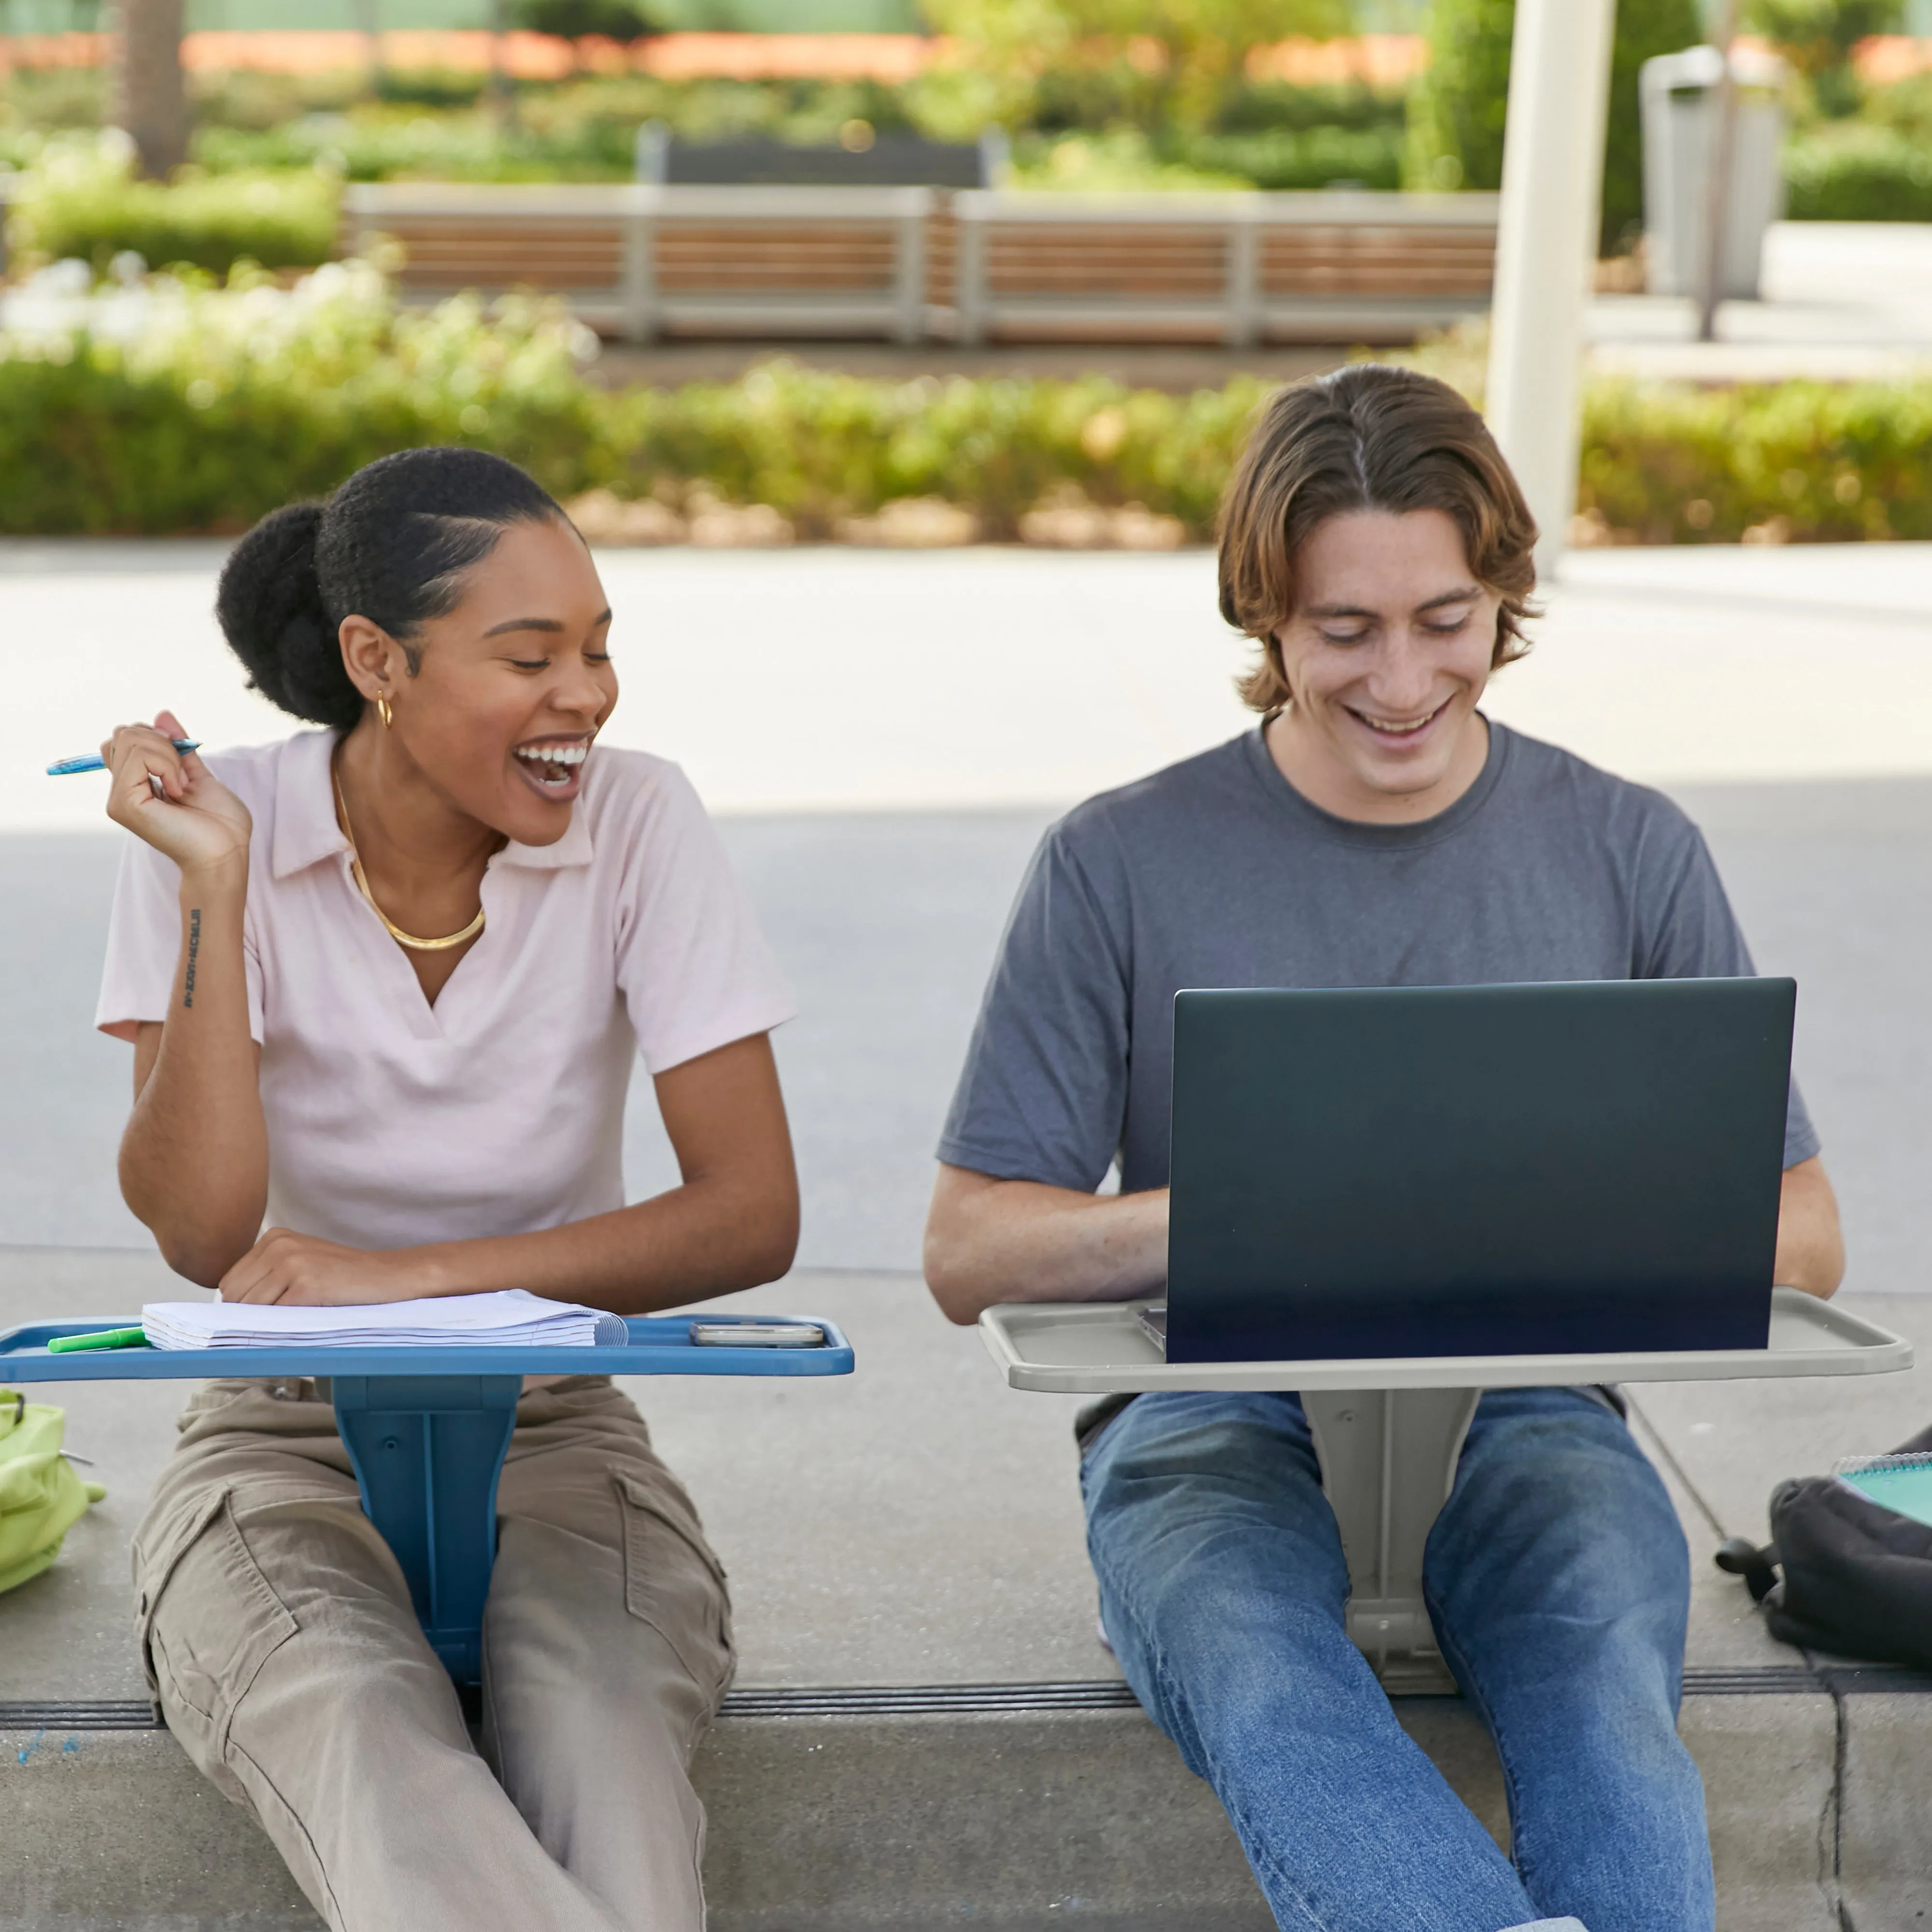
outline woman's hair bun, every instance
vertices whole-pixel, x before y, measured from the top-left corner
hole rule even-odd
[[[290,506],[264,517],[235,548],[221,575],[215,608],[220,626],[256,687],[286,712],[341,731],[352,730],[364,712],[364,700],[344,668],[339,639],[341,623],[358,615],[404,645],[410,676],[416,674],[418,653],[410,646],[426,620],[447,614],[460,600],[468,572],[490,553],[507,527],[521,522],[568,521],[556,502],[528,475],[504,458],[464,446],[433,446],[398,452],[367,464],[346,479],[326,502]]]
[[[363,700],[344,668],[335,626],[329,618],[316,572],[316,545],[324,514],[322,505],[305,502],[278,509],[254,526],[232,551],[219,580],[215,614],[226,639],[248,671],[251,684],[284,711],[317,724],[346,730],[362,715]]]

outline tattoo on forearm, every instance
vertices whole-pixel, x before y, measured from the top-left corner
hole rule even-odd
[[[183,1006],[189,1009],[193,1006],[201,926],[201,912],[198,908],[190,910],[187,961],[184,976]]]

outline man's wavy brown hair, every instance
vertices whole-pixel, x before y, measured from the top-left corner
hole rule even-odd
[[[1528,647],[1522,631],[1536,581],[1533,554],[1538,531],[1518,484],[1480,414],[1448,384],[1410,369],[1364,363],[1283,388],[1263,408],[1222,500],[1218,523],[1220,605],[1225,619],[1259,644],[1263,658],[1238,684],[1244,703],[1265,715],[1279,712],[1291,699],[1275,632],[1292,617],[1296,603],[1295,560],[1303,542],[1328,518],[1350,512],[1440,510],[1460,526],[1471,573],[1501,601],[1491,668],[1520,658]]]

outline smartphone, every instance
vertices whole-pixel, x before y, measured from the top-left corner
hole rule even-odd
[[[718,1322],[693,1321],[689,1326],[689,1340],[694,1346],[751,1348],[811,1348],[826,1346],[825,1330],[816,1323],[754,1321]]]

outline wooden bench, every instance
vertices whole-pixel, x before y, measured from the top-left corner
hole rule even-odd
[[[910,343],[926,334],[926,238],[935,197],[924,188],[544,184],[356,184],[344,191],[343,240],[347,253],[365,253],[380,236],[394,240],[404,253],[399,283],[406,298],[430,298],[467,288],[490,294],[521,288],[562,296],[589,326],[639,342],[664,336],[882,337]]]
[[[1241,346],[1264,341],[1405,339],[1487,308],[1492,279],[1498,198],[1491,195],[1421,196],[1361,191],[1120,197],[986,191],[954,196],[950,212],[958,226],[956,334],[961,340],[1216,341]]]
[[[838,187],[392,184],[350,186],[344,196],[344,246],[362,253],[381,234],[400,244],[404,295],[425,299],[470,287],[489,294],[521,287],[562,296],[590,326],[638,341],[667,336],[880,337],[899,340],[1216,342],[1238,346],[1290,340],[1401,341],[1487,308],[1492,276],[1498,200],[1490,195],[1413,196],[1363,192],[1113,196]]]

